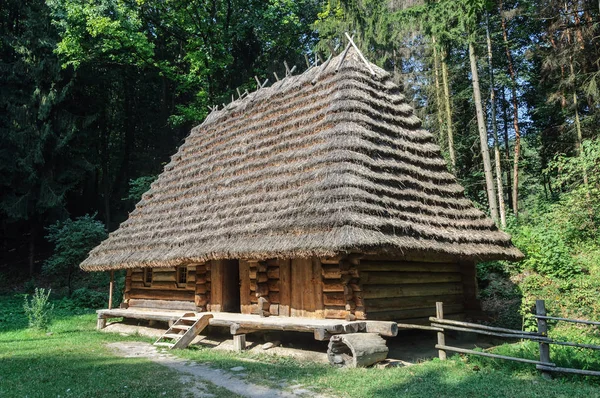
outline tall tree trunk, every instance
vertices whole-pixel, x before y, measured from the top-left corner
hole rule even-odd
[[[444,98],[446,118],[446,127],[448,139],[448,149],[450,157],[451,163],[452,172],[456,173],[456,157],[454,147],[453,129],[452,122],[452,114],[450,98],[450,91],[448,73],[448,69],[446,61],[446,51],[444,48],[441,52],[441,57],[442,81],[443,86],[444,90]]]
[[[576,152],[578,156],[582,156],[582,148],[583,136],[578,107],[578,99],[577,92],[576,75],[574,65],[573,56],[569,54],[569,68],[571,76],[571,80],[573,83],[573,98],[574,116],[576,131]],[[586,191],[586,198],[588,201],[588,212],[591,222],[594,223],[594,212],[590,202],[591,202],[591,194],[589,188],[589,180],[587,171],[584,166],[583,173],[583,180]],[[579,18],[575,9],[573,13],[575,16],[575,29],[576,36],[580,50],[584,51],[585,47],[581,31]],[[570,29],[567,29],[567,39],[569,47],[571,46],[571,36]],[[567,14],[568,10],[566,3],[565,2],[565,11]],[[584,76],[586,71],[584,67],[583,74],[584,72]]]
[[[581,149],[583,138],[580,119],[579,115],[576,79],[577,78],[574,66],[573,56],[572,53],[569,57],[569,68],[571,80],[573,83],[572,91],[575,123],[576,131],[576,142],[575,147],[577,155],[581,155]],[[584,40],[581,31],[579,18],[575,9],[573,12],[575,23],[575,34],[578,44],[580,50],[585,50]],[[567,44],[571,49],[572,43],[570,28],[566,28]],[[587,186],[587,173],[584,172],[584,181]],[[569,14],[567,3],[565,3],[565,13]],[[586,75],[586,70],[584,69],[582,74]]]
[[[504,87],[501,91],[502,97],[503,124],[504,155],[505,164],[508,165],[510,164],[510,144],[508,127],[509,123],[509,119],[507,109],[507,102]],[[511,178],[510,167],[506,172],[507,191],[508,193],[507,199],[510,203],[510,194],[512,191],[512,182]]]
[[[469,57],[472,76],[473,94],[476,110],[477,122],[479,134],[484,171],[489,208],[491,216],[496,223],[499,219],[496,198],[496,194],[490,157],[489,152],[489,147],[483,108],[482,105],[477,65],[477,60],[473,43],[469,40]]]
[[[440,82],[439,74],[440,76],[439,67],[440,69],[438,52],[436,40],[435,36],[432,36],[433,60],[434,77],[436,100],[436,112],[438,120],[438,140],[441,144],[443,141],[442,137],[442,133],[444,122],[443,123],[442,98]]]
[[[486,28],[487,50],[490,85],[490,95],[492,127],[494,143],[494,152],[497,190],[500,219],[502,228],[506,228],[506,216],[504,198],[504,192],[502,178],[501,156],[498,139],[498,133],[496,115],[496,104],[494,78],[492,46],[489,24],[489,17],[486,12]]]
[[[516,217],[518,216],[518,201],[519,179],[519,166],[521,139],[519,127],[518,109],[516,73],[515,72],[511,52],[509,47],[508,40],[506,21],[502,14],[503,10],[503,4],[501,0],[499,4],[499,8],[505,51],[507,56],[508,68],[511,81],[512,102],[513,108],[513,124],[515,132],[514,157],[513,160],[513,178],[512,201],[512,205],[513,211]]]
[[[576,154],[581,155],[583,137],[580,120],[578,108],[578,99],[576,89],[574,86],[573,91],[573,98],[574,116],[576,131],[576,144],[575,142]],[[571,78],[574,80],[576,78],[574,68],[573,61],[572,57],[569,57],[570,70],[571,74]],[[587,174],[583,177],[587,178]]]

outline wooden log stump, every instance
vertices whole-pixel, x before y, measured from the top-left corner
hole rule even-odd
[[[330,340],[327,353],[329,361],[332,366],[353,368],[369,366],[386,358],[389,350],[384,339],[380,337],[377,333],[356,333],[352,334],[347,334],[333,335]]]

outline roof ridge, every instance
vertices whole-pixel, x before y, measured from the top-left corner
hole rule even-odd
[[[335,68],[335,73],[337,73],[343,68],[345,60],[353,57],[348,54],[352,51],[359,57],[359,59],[372,75],[382,77],[388,74],[388,72],[367,60],[354,41],[352,36],[345,32],[348,42],[343,52],[334,56],[331,50],[329,56],[326,61],[318,65],[319,58],[315,57],[315,61],[305,70],[301,74],[293,75],[296,65],[290,69],[285,60],[286,74],[282,79],[274,72],[276,80],[272,85],[266,87],[269,81],[268,77],[262,84],[257,76],[254,77],[257,83],[257,89],[249,93],[247,89],[242,95],[237,87],[238,99],[232,95],[232,101],[227,104],[223,103],[223,108],[219,109],[219,105],[207,106],[211,111],[200,125],[213,121],[216,117],[225,115],[228,112],[247,101],[252,102],[257,99],[258,93],[263,90],[277,90],[282,88],[287,82],[294,81],[299,81],[303,76],[308,75],[308,72],[318,70],[315,77],[310,81],[313,85],[317,83],[323,74],[328,68],[331,62],[337,60],[337,64]]]

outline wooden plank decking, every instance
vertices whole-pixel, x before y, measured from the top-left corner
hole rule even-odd
[[[316,335],[330,334],[351,333],[361,331],[378,333],[385,336],[396,336],[398,328],[396,322],[372,321],[347,321],[339,319],[317,319],[301,317],[281,317],[277,316],[261,317],[257,315],[223,312],[210,312],[214,316],[209,322],[209,326],[228,327],[233,335],[246,333],[261,330],[312,332]],[[108,309],[98,310],[98,329],[105,327],[106,319],[119,317],[170,322],[175,321],[184,315],[187,311],[131,308],[127,309]]]

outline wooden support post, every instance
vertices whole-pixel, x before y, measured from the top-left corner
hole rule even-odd
[[[316,328],[318,329],[314,329],[314,339],[318,341],[327,341],[331,339],[332,334],[327,331],[326,329],[322,328]]]
[[[114,270],[111,270],[110,274],[109,293],[109,298],[108,309],[112,309],[113,299],[114,278]]]
[[[443,302],[436,302],[436,318],[441,319],[443,319],[444,315],[443,308]],[[445,335],[443,331],[439,332],[437,332],[437,337],[438,345],[441,346],[445,346]],[[439,351],[438,349],[439,359],[442,360],[446,360],[447,356],[445,350],[440,349]]]
[[[240,352],[246,349],[246,335],[244,334],[233,335],[233,342],[234,348],[235,350]]]
[[[540,362],[550,363],[550,347],[548,343],[540,342],[539,344],[540,358]],[[545,337],[548,335],[548,330],[547,323],[546,319],[541,318],[537,318],[538,333]],[[546,316],[545,300],[536,300],[536,315],[542,316]],[[549,380],[552,379],[551,373],[546,371],[542,370],[542,377]]]
[[[97,330],[100,330],[106,327],[106,319],[103,315],[99,314],[97,320]]]

